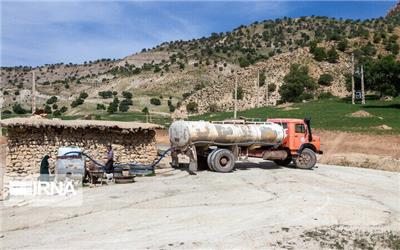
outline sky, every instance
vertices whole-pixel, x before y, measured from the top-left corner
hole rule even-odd
[[[243,24],[250,24],[256,21],[279,18],[286,16],[295,17],[317,15],[341,18],[364,19],[385,16],[389,8],[394,5],[395,1],[291,1],[167,1],[63,1],[24,1],[16,0],[12,1],[0,0],[1,18],[0,66],[7,66],[27,65],[32,66],[63,62],[81,63],[102,58],[121,58],[140,51],[144,48],[151,48],[162,42],[181,39],[186,40],[208,36],[213,32],[222,32],[229,31]]]

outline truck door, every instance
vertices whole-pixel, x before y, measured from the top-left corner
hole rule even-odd
[[[300,148],[302,144],[306,142],[306,132],[305,125],[301,123],[297,123],[295,124],[294,139],[294,147],[296,150]]]

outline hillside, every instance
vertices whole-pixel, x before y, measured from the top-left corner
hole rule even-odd
[[[158,46],[118,60],[102,59],[80,65],[72,64],[46,65],[34,68],[21,66],[1,68],[1,90],[5,99],[4,110],[10,113],[14,104],[19,103],[27,110],[31,99],[32,71],[35,71],[38,95],[38,106],[42,106],[52,95],[57,97],[56,105],[48,105],[46,112],[54,112],[65,106],[63,115],[103,114],[104,110],[112,101],[114,96],[124,100],[123,91],[132,93],[127,111],[140,112],[146,106],[152,113],[168,116],[173,112],[173,116],[186,117],[188,104],[192,106],[190,113],[201,113],[232,110],[234,102],[233,97],[233,89],[236,76],[241,91],[238,106],[240,110],[267,105],[267,88],[265,83],[268,83],[268,105],[276,105],[281,98],[279,90],[284,81],[284,77],[290,70],[291,65],[295,63],[307,66],[309,74],[317,83],[321,75],[328,74],[333,77],[329,86],[321,85],[311,93],[316,97],[320,94],[328,92],[336,96],[343,97],[349,94],[346,88],[346,76],[351,72],[351,53],[355,54],[356,60],[360,60],[364,57],[376,58],[392,54],[400,62],[399,48],[400,40],[400,16],[395,7],[387,17],[367,20],[346,20],[315,16],[295,18],[286,18],[256,22],[247,26],[243,25],[229,32],[213,33],[208,37],[186,41],[175,41],[162,43]],[[328,55],[322,58],[318,57],[315,47]],[[98,95],[100,91],[114,93],[103,98]],[[334,50],[336,55],[333,61],[329,58],[329,50]],[[79,98],[81,92],[88,93],[87,97]],[[262,78],[257,85],[257,73]],[[79,100],[76,104],[71,106],[72,101]],[[161,105],[155,101],[150,99],[158,99]],[[99,104],[105,105],[99,108]]]

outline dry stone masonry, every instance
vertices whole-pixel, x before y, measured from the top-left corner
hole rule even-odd
[[[76,146],[81,148],[92,157],[97,160],[103,161],[106,153],[106,145],[111,143],[113,147],[116,163],[123,163],[130,162],[151,163],[157,156],[157,152],[155,140],[155,130],[151,128],[144,129],[140,128],[132,129],[126,129],[115,127],[98,127],[94,126],[88,127],[48,126],[35,127],[30,124],[14,126],[7,125],[8,140],[6,162],[5,176],[14,177],[38,173],[41,159],[44,155],[48,154],[52,159],[50,163],[51,171],[54,172],[55,161],[59,147],[68,146]]]

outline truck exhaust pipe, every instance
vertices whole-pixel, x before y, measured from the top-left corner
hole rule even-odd
[[[308,138],[309,142],[311,142],[313,138],[312,136],[311,125],[311,118],[304,118],[304,121],[307,126]]]

